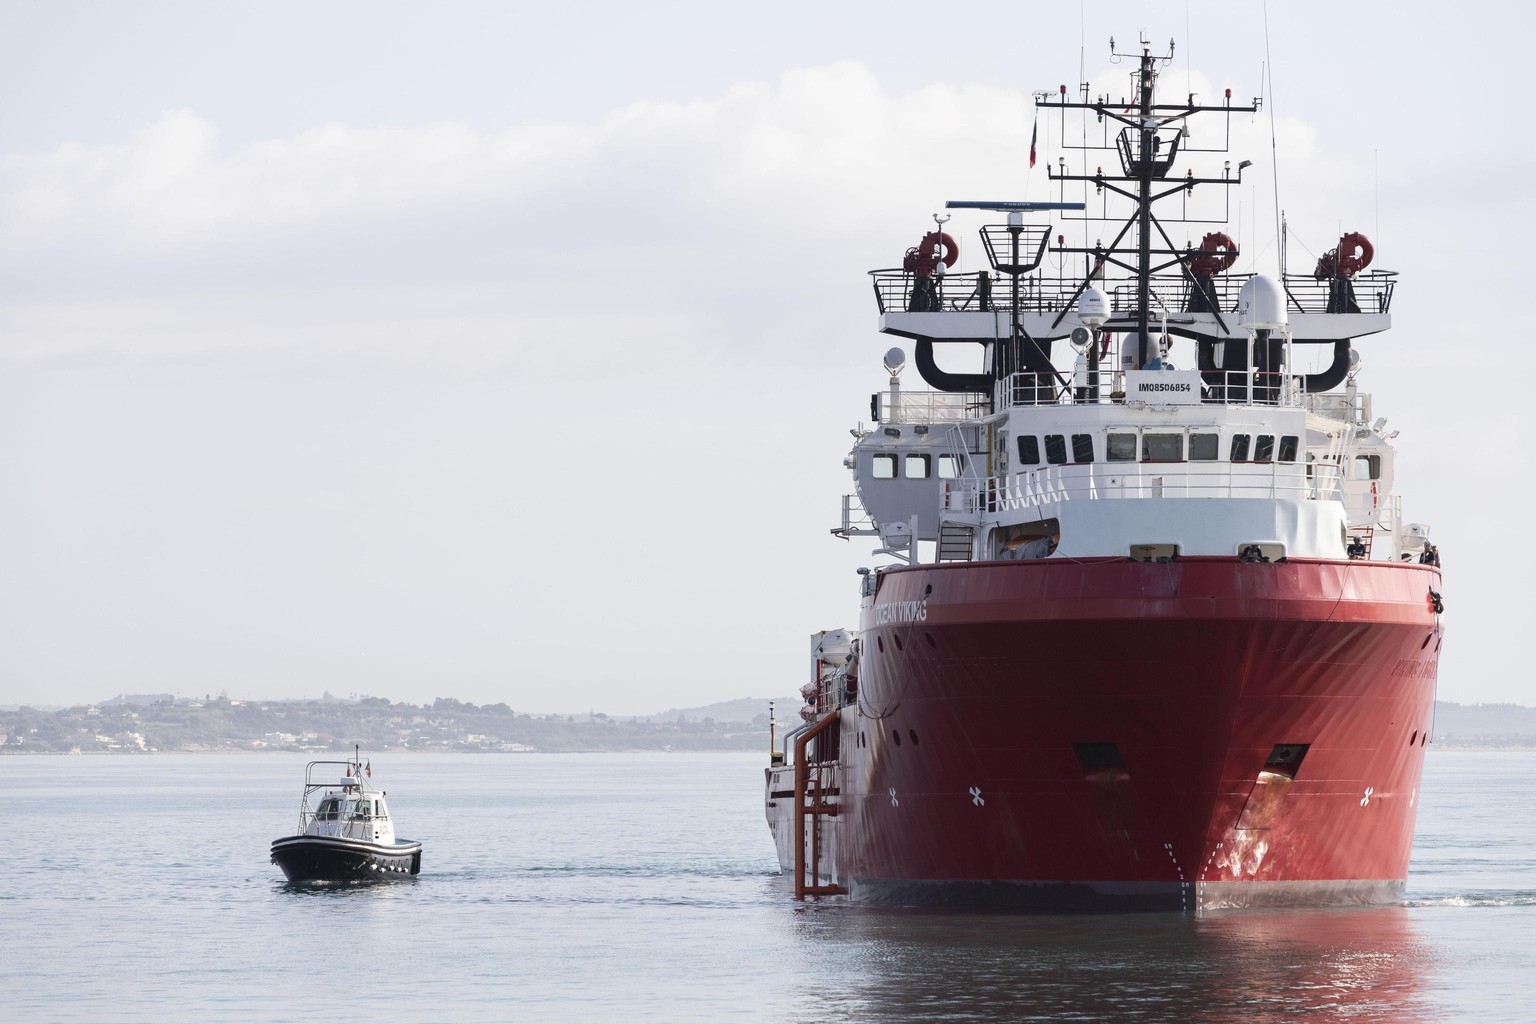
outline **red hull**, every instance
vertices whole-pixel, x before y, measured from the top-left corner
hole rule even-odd
[[[1428,591],[1440,587],[1438,570],[1414,564],[1306,560],[1274,564],[1191,558],[1165,564],[1110,560],[940,564],[889,571],[863,613],[858,707],[843,711],[839,874],[858,899],[1086,908],[1197,908],[1264,903],[1379,902],[1397,897],[1406,878],[1441,636]],[[1299,767],[1276,768],[1277,745],[1301,749]]]

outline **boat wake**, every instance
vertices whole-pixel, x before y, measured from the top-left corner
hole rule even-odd
[[[1457,893],[1406,899],[1402,905],[1408,908],[1451,907],[1511,907],[1536,906],[1536,891],[1526,890],[1489,890],[1491,891]]]

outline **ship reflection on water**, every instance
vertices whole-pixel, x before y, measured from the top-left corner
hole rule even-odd
[[[1399,1024],[1447,1019],[1427,995],[1427,981],[1438,967],[1431,949],[1418,935],[1408,910],[1395,906],[1316,910],[1251,911],[1194,918],[1170,915],[1031,917],[914,912],[845,907],[808,907],[796,918],[805,955],[822,958],[819,974],[835,973],[848,983],[827,991],[800,994],[793,1015],[798,1019],[945,1021],[1392,1021]]]

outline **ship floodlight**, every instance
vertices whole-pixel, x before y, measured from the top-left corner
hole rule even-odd
[[[884,354],[883,364],[888,373],[894,376],[900,374],[905,365],[906,359],[904,351],[899,347],[893,347]]]
[[[1078,301],[1077,312],[1080,319],[1091,327],[1099,328],[1110,318],[1112,311],[1108,297],[1098,288],[1090,286],[1084,289]]]
[[[1080,353],[1085,352],[1092,341],[1092,334],[1086,327],[1078,327],[1073,329],[1069,337],[1069,342],[1074,351]]]
[[[927,424],[918,424],[913,427],[913,433],[920,436],[925,435],[930,431]]]
[[[1248,167],[1252,166],[1252,160],[1243,159],[1238,165],[1238,170],[1240,171]]]
[[[899,439],[901,436],[901,432],[899,428],[891,426],[887,426],[882,430],[885,436],[895,439]]]

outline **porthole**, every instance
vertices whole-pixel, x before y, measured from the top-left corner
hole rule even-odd
[[[1421,737],[1419,746],[1422,748],[1426,744],[1429,734],[1427,730],[1426,730]]]
[[[914,729],[909,729],[909,738],[913,746],[918,745],[918,737]]]
[[[884,649],[883,638],[879,636],[876,637],[877,642],[877,646],[880,652],[884,654]]]
[[[929,646],[934,649],[938,648],[936,642],[930,633],[925,632],[924,636]]]
[[[1409,746],[1411,747],[1415,745],[1418,739],[1418,731],[1415,729],[1410,738]]]
[[[1421,651],[1427,648],[1429,641],[1433,638],[1433,634],[1427,634],[1424,640],[1421,644]]]
[[[895,745],[899,747],[901,744],[901,736],[899,730],[893,728],[892,733],[892,738]]]
[[[898,651],[904,651],[904,644],[900,635],[898,634],[893,634],[893,640]]]

